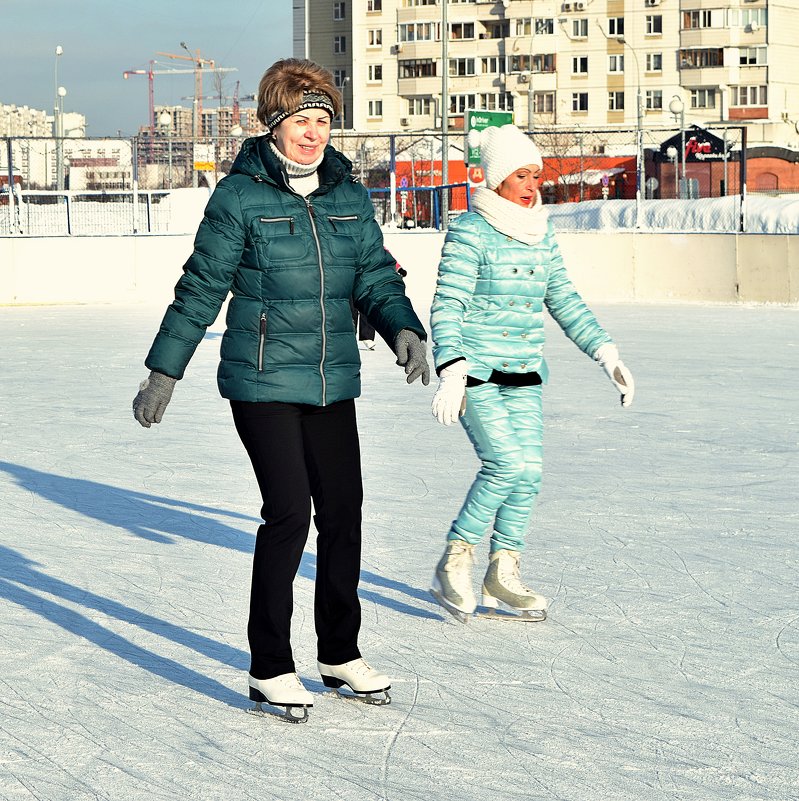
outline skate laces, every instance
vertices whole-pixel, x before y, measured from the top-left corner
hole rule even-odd
[[[498,576],[499,580],[507,589],[516,594],[525,595],[534,595],[534,592],[523,584],[520,577],[520,555],[512,555],[509,553],[504,556],[498,557]]]
[[[290,673],[275,677],[280,686],[286,689],[305,689],[297,673]]]
[[[444,568],[447,572],[453,570],[457,571],[464,568],[470,568],[473,562],[473,549],[466,544],[462,545],[458,544],[451,547]]]

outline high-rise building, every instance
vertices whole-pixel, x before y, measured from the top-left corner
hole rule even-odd
[[[676,94],[684,104],[684,125],[747,124],[750,144],[796,145],[799,108],[799,5],[783,0],[562,0],[449,0],[446,7],[447,97],[443,104],[450,129],[462,128],[465,109],[512,110],[517,124],[527,129],[665,126],[676,122],[668,106]],[[442,31],[444,11],[440,0],[294,0],[294,55],[313,59],[331,69],[345,98],[344,126],[359,132],[439,128],[442,114]]]

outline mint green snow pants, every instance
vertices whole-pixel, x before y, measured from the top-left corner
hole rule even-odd
[[[448,536],[448,540],[462,540],[476,545],[491,528],[490,552],[502,549],[521,551],[524,547],[525,538],[541,482],[543,438],[542,387],[538,385],[515,387],[486,383],[468,389],[466,410],[461,422],[482,464]]]

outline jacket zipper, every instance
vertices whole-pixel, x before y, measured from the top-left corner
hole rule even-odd
[[[280,217],[271,217],[273,218],[261,217],[259,218],[259,222],[263,223],[267,223],[288,222],[290,234],[294,235],[294,217],[290,216],[282,216]]]
[[[326,312],[324,300],[325,290],[325,285],[323,265],[321,253],[321,246],[316,225],[313,207],[308,197],[304,198],[308,212],[313,236],[316,246],[320,280],[320,305],[322,321],[322,351],[319,365],[319,369],[322,386],[322,406],[326,406],[326,381],[324,373],[324,369],[326,353]]]
[[[263,371],[263,362],[265,342],[267,322],[267,317],[265,311],[260,315],[259,332],[258,357],[257,360],[257,368],[259,372]]]
[[[328,220],[331,224],[335,232],[339,232],[336,226],[336,222],[349,221],[356,221],[359,219],[358,215],[328,215]]]

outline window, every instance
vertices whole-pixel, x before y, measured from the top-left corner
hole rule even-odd
[[[663,31],[662,20],[662,15],[647,15],[645,19],[645,33],[650,36],[657,35],[662,35]]]
[[[554,113],[555,105],[555,96],[554,92],[534,92],[534,112],[540,114],[546,113],[550,114]]]
[[[535,35],[554,35],[555,30],[554,19],[552,18],[536,18],[535,23]]]
[[[478,108],[485,110],[513,110],[513,103],[511,93],[488,94],[484,93],[478,96]]]
[[[419,22],[415,23],[407,23],[399,25],[399,39],[401,42],[428,41],[438,41],[440,29],[438,23],[426,22]]]
[[[458,58],[456,59],[449,59],[449,76],[453,77],[468,76],[476,75],[475,68],[475,58]]]
[[[518,18],[514,20],[514,36],[531,36],[532,24],[531,18]]]
[[[767,65],[767,51],[766,47],[750,47],[748,48],[740,48],[739,53],[739,61],[740,65]]]
[[[767,24],[767,8],[759,8],[749,9],[741,8],[739,9],[729,9],[727,12],[727,27],[734,28],[750,28],[753,24],[764,28]]]
[[[333,2],[333,20],[345,20],[345,2]]]
[[[691,90],[690,108],[695,109],[713,109],[716,105],[716,92],[714,88],[699,88]]]
[[[578,57],[573,57],[572,62],[572,74],[588,74],[588,56],[580,56]]]
[[[680,69],[690,69],[708,67],[723,66],[723,48],[696,48],[694,49],[684,49],[679,51]]]
[[[500,73],[507,71],[505,66],[506,62],[505,57],[501,56],[490,56],[481,58],[481,71],[483,75],[488,74],[497,75]]]
[[[334,84],[336,88],[341,89],[345,84],[347,76],[347,71],[344,69],[333,69]]]
[[[334,37],[333,50],[334,54],[341,54],[346,53],[346,36],[342,35],[338,35]]]
[[[696,10],[683,12],[683,21],[682,25],[683,29],[692,29],[707,28],[711,27],[712,18],[711,11],[707,9],[705,10]]]
[[[647,53],[646,56],[645,68],[647,72],[662,72],[662,53]]]
[[[646,90],[645,107],[648,110],[663,110],[663,95],[662,90]]]
[[[481,34],[480,38],[497,39],[504,39],[510,37],[510,21],[507,20],[495,23],[484,22],[485,34]]]
[[[369,100],[367,106],[367,117],[383,117],[383,100]]]
[[[767,106],[767,86],[762,85],[760,86],[734,86],[730,87],[730,105],[735,107],[750,106]]]
[[[610,55],[609,58],[608,71],[611,73],[624,73],[624,54],[619,54],[617,55]]]
[[[532,69],[534,73],[555,73],[555,59],[556,57],[554,53],[548,54],[537,54],[533,56]]]
[[[530,70],[531,59],[530,55],[521,55],[517,56],[511,56],[509,60],[509,67],[507,71],[513,73],[518,73]]]
[[[382,82],[382,72],[383,68],[382,64],[373,64],[368,66],[368,74],[367,78],[368,82],[373,83],[377,83]]]
[[[437,73],[436,62],[432,59],[417,59],[413,60],[403,60],[398,62],[398,78],[408,78],[435,77]]]
[[[409,116],[428,116],[433,113],[434,106],[432,98],[426,97],[416,97],[408,99],[408,112]]]
[[[588,20],[586,17],[581,19],[576,19],[572,20],[572,38],[588,38]]]
[[[367,12],[377,12],[382,11],[382,0],[367,0]]]
[[[624,17],[614,17],[608,19],[608,32],[609,36],[622,36],[624,33]]]
[[[467,108],[475,108],[476,96],[473,94],[465,94],[463,95],[451,95],[449,105],[449,114],[455,114],[464,113]]]
[[[382,46],[382,29],[369,29],[367,32],[367,46],[373,48]]]
[[[588,112],[588,95],[587,91],[582,93],[572,93],[572,111],[577,112]]]
[[[609,93],[609,98],[608,111],[617,111],[624,110],[624,91],[614,91]]]
[[[449,39],[454,40],[475,39],[475,26],[473,22],[457,22],[449,24]]]

